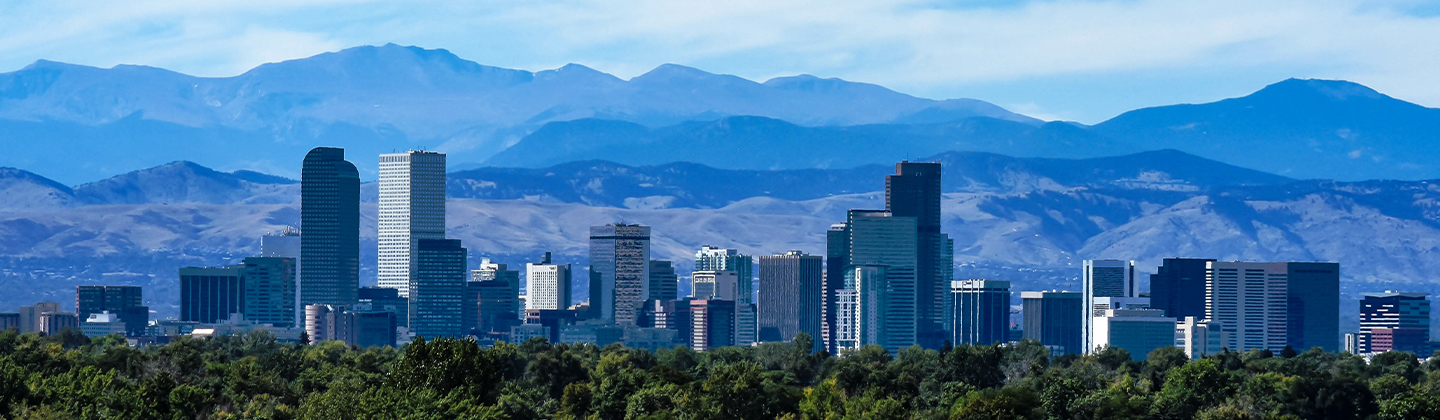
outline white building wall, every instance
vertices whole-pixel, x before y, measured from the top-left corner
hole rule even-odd
[[[421,239],[445,239],[445,179],[446,162],[445,155],[433,152],[411,151],[406,153],[382,154],[379,161],[378,244],[377,276],[379,286],[397,289],[401,297],[407,297],[415,245]]]

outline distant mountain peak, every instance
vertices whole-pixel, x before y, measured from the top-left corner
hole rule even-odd
[[[1250,96],[1271,96],[1292,97],[1300,95],[1319,95],[1332,100],[1365,99],[1385,99],[1389,97],[1361,84],[1342,80],[1310,79],[1303,79],[1292,78],[1266,86]]]
[[[670,63],[666,63],[630,80],[631,82],[664,84],[674,82],[687,82],[711,80],[718,78],[722,78],[732,81],[749,81],[745,79],[730,75],[724,75],[707,72],[696,68]]]

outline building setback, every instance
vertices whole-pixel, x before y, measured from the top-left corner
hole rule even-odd
[[[977,344],[988,345],[1007,342],[1009,331],[1009,316],[1011,295],[1010,282],[978,279],[952,282],[954,331],[953,344]]]
[[[1022,292],[1023,334],[1024,339],[1035,340],[1059,353],[1068,354],[1080,354],[1082,350],[1081,333],[1081,323],[1085,314],[1082,293],[1054,291]]]
[[[401,297],[408,297],[408,287],[418,241],[425,239],[445,239],[445,211],[446,155],[428,151],[410,151],[405,153],[383,154],[379,156],[378,203],[377,270],[378,286],[398,289]]]
[[[590,256],[592,283],[592,293],[590,304],[600,319],[607,319],[623,325],[635,325],[643,303],[649,296],[650,227],[632,224],[619,223],[590,227]]]
[[[806,254],[794,250],[778,255],[759,257],[758,273],[759,277],[758,334],[759,341],[789,341],[802,332],[810,335],[817,348],[823,348],[824,343],[820,341],[822,318],[824,257]]]
[[[299,266],[301,270],[300,299],[302,305],[315,303],[339,305],[356,304],[359,279],[359,177],[355,166],[344,159],[344,148],[317,147],[311,150],[304,159],[301,182],[301,255]]]
[[[410,333],[429,339],[440,337],[458,337],[469,331],[462,326],[463,320],[464,292],[467,273],[466,250],[457,239],[422,239],[418,241],[414,269],[409,286],[409,311]]]
[[[949,288],[953,275],[951,256],[953,252],[953,243],[941,230],[941,164],[903,161],[896,164],[896,174],[886,176],[886,209],[894,217],[915,218],[915,263],[914,270],[916,294],[916,333],[919,344],[928,348],[937,349],[949,338],[949,315],[945,311],[949,306],[950,292]]]

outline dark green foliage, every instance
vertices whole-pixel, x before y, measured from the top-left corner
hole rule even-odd
[[[291,419],[617,419],[817,419],[1403,419],[1440,418],[1440,362],[1422,363],[1409,353],[1385,353],[1367,363],[1363,358],[1313,349],[1300,353],[1226,352],[1192,361],[1176,348],[1149,351],[1144,362],[1121,349],[1109,348],[1087,356],[1051,356],[1046,348],[1030,341],[1001,346],[958,345],[941,352],[912,347],[893,355],[874,345],[846,352],[842,358],[815,351],[812,338],[801,335],[792,343],[773,343],[699,353],[681,347],[653,352],[612,345],[602,349],[590,344],[553,344],[541,339],[484,349],[471,340],[419,340],[402,348],[355,349],[338,342],[286,345],[263,333],[207,339],[178,338],[166,345],[131,349],[118,337],[87,338],[64,333],[48,336],[0,331],[0,418]]]

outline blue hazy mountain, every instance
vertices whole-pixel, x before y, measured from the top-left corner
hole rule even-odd
[[[1395,99],[1358,84],[1343,81],[1290,79],[1266,87],[1248,96],[1199,105],[1178,105],[1134,110],[1094,126],[1094,131],[1110,138],[1151,148],[1172,148],[1238,165],[1294,177],[1352,180],[1369,179],[1440,179],[1440,109],[1429,108]]]
[[[874,124],[891,122],[954,120],[980,116],[1032,124],[1040,122],[975,99],[939,101],[913,97],[874,85],[804,76],[778,78],[763,83],[667,64],[627,81],[574,63],[554,70],[532,72],[486,66],[456,57],[447,51],[389,45],[353,48],[302,59],[262,65],[235,77],[201,78],[145,66],[122,65],[107,69],[40,61],[15,72],[0,74],[0,142],[8,146],[0,164],[53,174],[71,184],[179,160],[192,160],[226,170],[248,169],[293,176],[303,153],[314,145],[344,146],[363,171],[374,171],[365,163],[381,152],[419,148],[447,151],[453,163],[480,162],[547,122],[599,118],[656,126],[745,115],[775,118],[806,126]]]
[[[751,116],[738,116],[709,121],[694,121],[656,128],[624,121],[587,119],[549,123],[486,162],[494,166],[543,167],[569,161],[596,159],[632,165],[656,165],[671,162],[694,162],[726,169],[768,170],[773,169],[841,168],[918,158],[954,150],[1010,154],[1028,157],[1082,158],[1132,153],[1143,148],[1110,140],[1069,123],[1054,122],[1037,125],[985,117],[972,117],[944,123],[855,125],[851,126],[804,126],[776,119]]]

